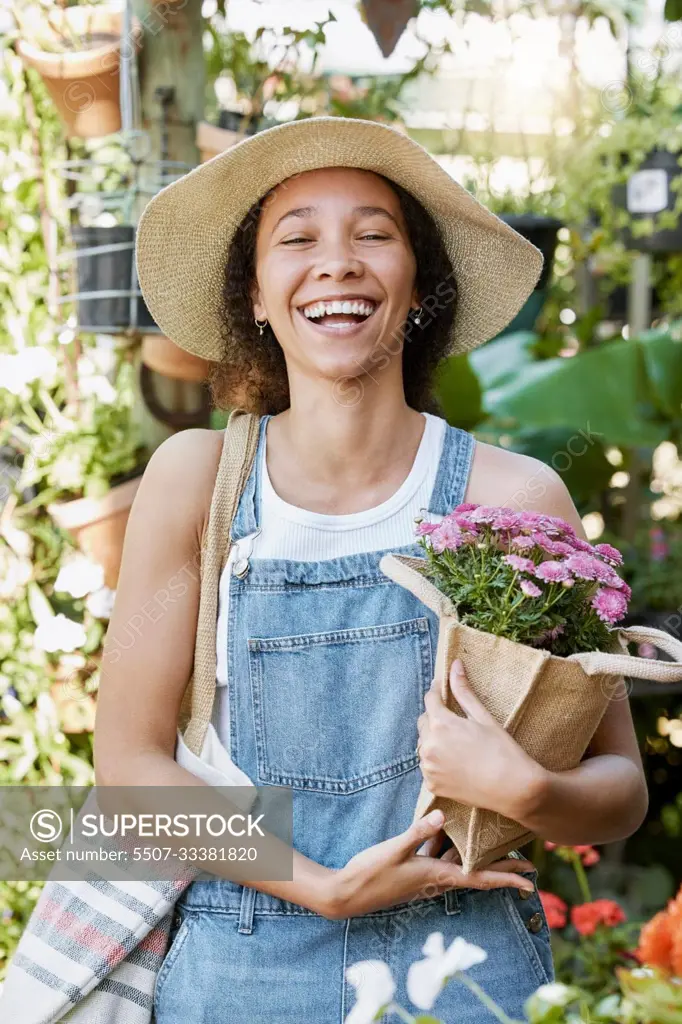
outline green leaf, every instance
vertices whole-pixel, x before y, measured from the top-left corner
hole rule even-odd
[[[40,626],[43,623],[54,617],[55,613],[50,603],[39,586],[35,582],[31,581],[27,587],[29,607],[36,626]]]
[[[673,22],[682,19],[682,0],[666,0],[664,8],[664,19],[669,22]]]
[[[436,379],[436,391],[445,417],[450,424],[466,429],[472,429],[483,417],[481,401],[482,395],[478,378],[472,369],[467,354],[457,355],[443,361],[438,368]]]
[[[647,373],[652,386],[652,392],[662,411],[674,419],[679,419],[682,411],[682,339],[675,338],[666,329],[655,329],[643,333],[637,340],[641,345]]]
[[[533,362],[532,348],[538,339],[536,335],[528,331],[519,331],[491,341],[469,354],[470,363],[482,386],[486,390],[503,385],[517,376],[523,367]]]
[[[558,357],[528,364],[507,383],[487,391],[484,395],[484,410],[498,417],[510,417],[527,426],[542,429],[563,426],[586,432],[603,443],[644,446],[657,444],[669,435],[668,424],[654,422],[642,415],[642,406],[650,397],[650,386],[646,377],[642,346],[635,340],[626,341],[618,340],[569,358]]]

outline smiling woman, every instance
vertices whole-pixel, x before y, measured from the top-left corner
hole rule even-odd
[[[342,235],[333,244],[355,248],[369,264],[367,276],[361,276],[362,288],[352,269],[342,286],[330,286],[320,275],[304,285],[305,291],[296,296],[295,310],[321,329],[323,337],[349,336],[356,343],[351,367],[335,368],[339,383],[356,374],[361,365],[369,373],[380,371],[390,356],[401,356],[407,403],[412,407],[437,411],[430,392],[434,369],[447,350],[457,299],[456,276],[432,217],[408,192],[383,176],[351,168],[330,168],[307,172],[275,188],[251,207],[238,228],[226,263],[222,295],[224,354],[210,374],[214,400],[219,407],[238,405],[258,413],[277,413],[290,405],[289,384],[282,341],[271,315],[268,323],[262,299],[255,308],[256,240],[260,234],[260,255],[271,249],[268,272],[278,274],[283,252],[288,252],[289,274],[318,260],[332,230]],[[402,275],[395,292],[401,296],[400,309],[387,310],[383,278],[388,273]],[[319,205],[299,207],[296,199],[302,192],[317,195]],[[358,190],[379,205],[357,206]],[[353,299],[364,303],[362,309],[337,308]],[[358,325],[369,320],[369,331],[359,336]],[[340,220],[333,213],[342,204],[344,216]],[[390,360],[400,368],[400,358]],[[394,265],[402,259],[403,268]],[[330,355],[340,357],[338,349]]]
[[[204,786],[208,777],[175,761],[178,722],[195,652],[209,650],[217,665],[215,695],[202,756],[219,751],[239,779],[292,790],[294,870],[287,880],[244,881],[227,861],[209,862],[177,901],[169,949],[130,953],[119,988],[130,992],[152,953],[159,973],[152,1001],[137,1004],[159,1024],[340,1024],[353,1010],[356,962],[382,958],[403,978],[434,931],[484,947],[489,955],[470,971],[510,1017],[520,1018],[525,999],[553,973],[546,918],[534,885],[534,867],[516,853],[467,875],[444,839],[442,814],[412,821],[422,779],[417,726],[432,684],[438,625],[435,613],[381,572],[383,553],[420,554],[413,521],[425,509],[433,522],[463,501],[499,505],[511,499],[581,525],[563,484],[547,466],[481,442],[442,419],[430,405],[430,376],[441,357],[481,345],[509,322],[532,290],[542,265],[538,251],[479,204],[410,139],[383,124],[322,117],[283,125],[253,136],[164,189],[146,207],[137,232],[139,275],[146,302],[163,332],[188,351],[215,361],[214,395],[224,407],[242,406],[255,449],[241,493],[227,494],[219,474],[224,431],[186,431],[161,445],[149,464],[130,517],[116,602],[107,638],[95,733],[95,761],[98,784]],[[562,778],[540,769],[508,735],[465,721],[466,743],[452,744],[446,707],[438,727],[444,765],[478,805],[516,819],[549,840],[585,843],[617,838],[636,828],[642,807],[641,770],[626,701],[608,710],[585,763]],[[169,600],[162,619],[123,650],[115,640],[184,566],[221,564],[221,538],[207,528],[209,509],[235,503],[227,562],[211,596],[211,623],[199,618],[199,579],[189,571],[182,600]],[[447,988],[434,1008],[448,1020],[482,1024],[490,1017],[468,990]],[[488,766],[477,774],[470,751]],[[542,487],[528,485],[543,470]]]

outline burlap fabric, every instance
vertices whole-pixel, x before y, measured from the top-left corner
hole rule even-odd
[[[640,627],[613,630],[614,651],[583,653],[564,658],[468,627],[459,622],[454,604],[424,576],[425,559],[388,555],[379,564],[385,575],[409,590],[439,616],[439,634],[434,678],[439,681],[445,704],[457,714],[463,714],[449,687],[449,669],[456,657],[462,660],[472,689],[484,706],[529,755],[551,772],[574,768],[581,760],[610,700],[626,698],[623,675],[662,682],[682,680],[682,643],[662,631]],[[534,837],[525,827],[495,812],[436,797],[422,784],[414,815],[415,820],[437,807],[445,814],[444,829],[458,851],[465,873],[481,868]],[[670,655],[674,662],[659,662],[628,655],[626,646],[628,641],[652,643]]]

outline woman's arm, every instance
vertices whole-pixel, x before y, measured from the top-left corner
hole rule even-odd
[[[649,805],[646,784],[624,683],[614,688],[613,696],[581,764],[570,771],[554,773],[545,770],[521,750],[484,709],[467,684],[466,677],[453,671],[450,679],[454,694],[469,717],[463,720],[444,707],[436,689],[427,694],[427,712],[420,720],[421,751],[424,756],[426,736],[433,734],[431,719],[438,720],[440,741],[426,744],[427,765],[421,764],[431,791],[493,810],[520,822],[542,838],[565,845],[606,843],[628,837],[641,825]],[[537,460],[478,443],[466,501],[539,511],[565,518],[584,539],[582,523],[564,483],[554,470]],[[466,769],[468,755],[474,771]]]
[[[192,669],[200,590],[199,555],[222,445],[222,432],[188,430],[169,438],[154,454],[143,477],[128,522],[115,605],[105,641],[94,738],[95,779],[99,786],[205,786],[204,782],[177,764],[174,757],[179,709]],[[294,881],[260,882],[257,888],[324,913],[331,890],[331,872],[294,851]],[[205,869],[224,877],[234,877],[235,864],[212,862]],[[163,845],[174,845],[164,838]],[[282,852],[291,856],[290,847]]]

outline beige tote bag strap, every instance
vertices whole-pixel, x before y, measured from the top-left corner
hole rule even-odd
[[[210,508],[208,525],[202,543],[200,572],[201,580],[200,599],[195,649],[193,675],[184,696],[180,716],[180,729],[184,727],[184,741],[194,754],[200,758],[207,729],[212,715],[216,685],[216,635],[220,576],[229,556],[231,528],[238,504],[252,465],[258,443],[259,417],[239,410],[233,410],[224,433],[223,446]]]
[[[417,557],[389,554],[382,557],[380,561],[380,568],[385,575],[410,591],[429,608],[440,616],[445,615],[457,618],[455,606],[435,585],[424,576],[423,569],[426,564],[426,559]]]
[[[682,681],[682,643],[667,633],[658,629],[640,626],[633,626],[614,631],[626,642],[649,643],[665,652],[673,658],[673,662],[658,661],[646,658],[633,656],[625,653],[586,652],[570,655],[567,660],[578,661],[587,675],[607,674],[628,676],[645,680],[665,683]]]

